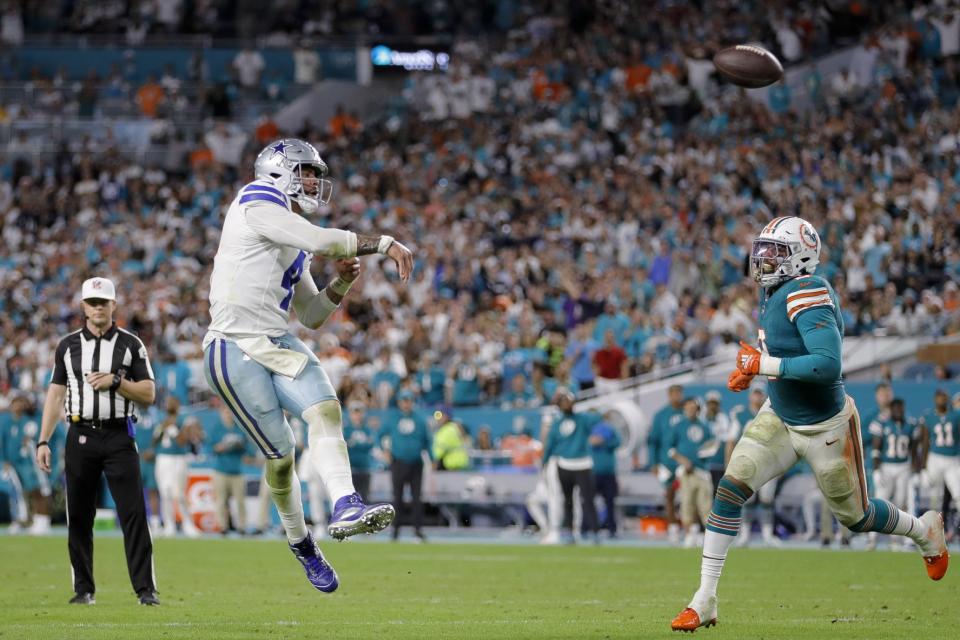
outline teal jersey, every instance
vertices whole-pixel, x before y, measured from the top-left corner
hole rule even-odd
[[[884,463],[903,463],[911,461],[911,445],[917,437],[917,424],[915,419],[908,417],[901,421],[896,421],[892,419],[876,420],[870,424],[871,438],[881,437],[880,461]]]
[[[553,456],[569,460],[588,458],[592,459],[589,438],[594,425],[601,421],[601,417],[595,413],[582,413],[578,414],[562,414],[556,417],[551,425],[544,448],[543,458],[544,464]]]
[[[650,464],[658,464],[663,465],[672,470],[676,468],[676,463],[667,454],[674,427],[684,419],[682,409],[677,409],[668,404],[655,414],[651,426],[647,439]]]
[[[921,421],[928,431],[930,447],[929,452],[947,456],[960,456],[960,411],[949,411],[944,414],[937,413],[935,409],[931,409],[922,416]]]
[[[409,463],[421,461],[423,450],[431,455],[431,442],[426,422],[423,417],[415,413],[401,414],[387,424],[382,436],[385,446],[391,453],[392,458],[399,461]]]
[[[684,417],[673,429],[671,441],[669,441],[668,452],[673,451],[686,457],[697,469],[709,469],[709,454],[707,450],[713,437],[708,426],[698,419],[690,420]]]
[[[4,450],[3,457],[4,461],[16,467],[25,465],[33,467],[35,458],[36,444],[39,440],[40,426],[40,416],[26,414],[16,417],[10,414],[4,439]]]
[[[236,475],[243,473],[243,458],[251,454],[249,440],[244,431],[232,419],[225,423],[218,415],[206,432],[205,446],[206,452],[213,462],[213,469],[221,474]],[[221,452],[214,449],[220,448]]]
[[[427,405],[432,405],[441,404],[444,399],[444,395],[446,376],[445,370],[439,367],[433,366],[426,370],[420,370],[414,374],[416,383],[419,389],[421,402]]]
[[[161,426],[163,419],[158,420],[155,429],[163,429],[162,433],[155,447],[156,454],[179,455],[185,455],[190,452],[188,446],[179,444],[176,439],[178,437],[183,420],[178,416],[175,425]]]
[[[760,318],[760,347],[781,360],[779,375],[769,378],[768,392],[773,410],[788,426],[813,425],[831,418],[842,410],[847,400],[842,380],[842,345],[843,325],[838,298],[829,283],[820,276],[804,275],[788,281],[770,291],[761,291]]]
[[[353,471],[368,472],[373,468],[373,459],[372,452],[375,442],[375,431],[369,426],[369,420],[365,419],[358,425],[354,425],[350,418],[345,418],[344,423],[343,436],[347,444],[349,460]]]
[[[596,445],[591,445],[591,453],[593,460],[593,468],[595,474],[616,474],[616,450],[621,445],[621,440],[615,429],[606,422],[600,422],[593,427],[590,434],[592,436],[599,436],[603,438],[602,444]]]

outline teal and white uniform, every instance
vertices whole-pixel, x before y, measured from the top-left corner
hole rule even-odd
[[[713,437],[709,427],[699,419],[690,420],[684,416],[672,431],[670,440],[668,444],[668,453],[675,452],[687,458],[697,470],[708,471],[711,456],[705,454],[705,448]]]
[[[842,344],[843,322],[836,293],[824,278],[813,275],[803,275],[761,291],[759,340],[761,352],[780,359],[776,375],[768,376],[768,399],[744,433],[733,453],[727,474],[745,483],[755,492],[770,480],[781,476],[801,459],[806,460],[813,471],[820,489],[834,514],[847,526],[860,522],[865,516],[868,502],[859,419],[854,403],[845,393],[842,381]]]
[[[672,483],[675,477],[676,463],[668,454],[669,444],[673,437],[672,432],[684,418],[682,408],[675,408],[670,403],[654,415],[647,441],[650,465],[659,465],[658,478],[665,485]]]
[[[942,502],[944,485],[949,489],[955,504],[960,504],[960,411],[948,411],[942,414],[933,409],[926,412],[919,421],[928,431],[930,449],[922,475],[923,485],[928,489],[931,508],[938,509]]]
[[[16,416],[10,413],[3,442],[4,449],[2,459],[11,466],[17,476],[21,489],[25,494],[39,489],[43,495],[50,495],[50,484],[48,475],[37,467],[35,454],[40,430],[40,420],[39,416],[27,414]]]
[[[872,439],[880,438],[879,465],[873,472],[873,479],[877,498],[889,500],[901,508],[908,507],[909,484],[911,473],[911,456],[918,433],[916,420],[908,417],[901,421],[897,421],[892,418],[872,422],[869,428]]]

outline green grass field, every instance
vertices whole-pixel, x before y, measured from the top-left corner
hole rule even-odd
[[[155,554],[162,607],[140,607],[131,593],[119,537],[98,538],[96,548],[97,604],[91,608],[67,605],[71,590],[65,537],[40,539],[0,537],[0,638],[37,640],[103,638],[141,639],[352,638],[671,638],[669,623],[698,585],[699,551],[658,548],[594,547],[553,547],[453,544],[326,543],[322,546],[340,574],[342,588],[332,596],[312,591],[283,541],[158,540]],[[940,584],[928,581],[917,554],[738,549],[732,550],[721,585],[720,626],[697,632],[699,638],[818,638],[894,639],[956,637],[960,614],[957,566]]]

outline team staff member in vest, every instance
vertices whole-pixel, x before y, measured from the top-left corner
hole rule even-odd
[[[400,415],[386,424],[382,436],[382,447],[390,463],[394,502],[398,511],[402,512],[403,506],[402,498],[405,486],[410,486],[415,534],[419,540],[425,540],[422,530],[423,510],[421,499],[421,491],[424,465],[423,454],[431,455],[431,443],[426,421],[423,417],[413,411],[413,395],[408,391],[401,391],[397,396]],[[401,517],[397,517],[394,521],[393,540],[399,539]]]
[[[589,442],[589,437],[593,427],[600,419],[599,415],[585,413],[577,414],[573,413],[574,395],[569,389],[562,387],[555,392],[555,402],[561,413],[553,420],[544,449],[543,465],[547,465],[552,457],[556,456],[560,483],[563,494],[564,503],[563,530],[570,532],[572,540],[573,508],[573,492],[575,487],[579,488],[582,503],[583,521],[583,532],[596,535],[597,529],[597,516],[594,502],[595,490],[593,471],[593,462]]]
[[[74,578],[74,604],[94,604],[95,585],[93,574],[93,526],[100,478],[104,473],[115,502],[123,534],[127,563],[131,582],[141,604],[158,605],[153,567],[152,544],[148,527],[139,460],[134,435],[137,405],[151,405],[155,398],[154,376],[144,344],[133,334],[115,325],[113,318],[117,306],[114,282],[98,277],[85,280],[81,289],[84,326],[63,338],[56,349],[53,374],[46,397],[41,423],[40,440],[37,445],[37,462],[44,471],[50,472],[52,459],[49,441],[65,411],[69,425],[65,447],[65,471],[68,519],[68,546]]]

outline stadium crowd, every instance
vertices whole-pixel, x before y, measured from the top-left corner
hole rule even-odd
[[[68,295],[93,273],[115,278],[124,302],[120,322],[150,344],[162,393],[187,402],[209,400],[199,365],[201,339],[206,329],[208,281],[224,211],[250,173],[256,152],[275,136],[296,135],[316,142],[338,181],[333,202],[316,220],[326,226],[389,232],[416,248],[417,269],[409,287],[397,286],[392,272],[368,258],[362,284],[323,333],[299,332],[318,354],[347,406],[386,408],[411,395],[422,405],[533,407],[549,404],[557,387],[609,389],[619,379],[710,356],[720,344],[754,336],[756,287],[745,275],[750,238],[774,215],[797,214],[815,223],[825,244],[820,268],[840,295],[848,335],[941,335],[960,332],[959,117],[955,108],[960,89],[960,18],[939,11],[906,13],[902,6],[877,2],[863,22],[876,26],[859,37],[880,56],[869,78],[848,69],[828,78],[810,72],[804,84],[812,109],[796,109],[789,88],[775,86],[764,106],[712,77],[708,55],[723,43],[756,37],[790,63],[821,52],[850,36],[843,19],[826,22],[807,5],[770,4],[766,14],[739,2],[737,19],[723,20],[724,3],[704,3],[706,15],[686,6],[663,33],[640,33],[628,40],[615,27],[633,3],[608,3],[590,19],[566,21],[531,11],[522,28],[482,43],[459,39],[450,73],[410,75],[402,97],[384,116],[366,121],[344,111],[300,131],[282,131],[268,116],[249,129],[229,120],[229,94],[214,96],[209,130],[192,140],[176,132],[174,116],[184,106],[173,71],[135,91],[142,116],[161,122],[153,141],[162,162],[138,163],[113,141],[92,136],[66,142],[56,155],[37,153],[27,138],[13,135],[4,155],[0,185],[0,229],[6,249],[0,256],[0,408],[25,393],[35,406],[46,386],[57,336],[79,324],[79,302]],[[54,116],[66,109],[94,115],[97,105],[114,98],[112,80],[84,82],[72,93],[54,78],[37,78],[37,109]],[[483,435],[450,430],[459,448],[504,448]],[[316,260],[314,277],[329,278],[331,267]],[[0,108],[0,126],[10,125],[11,112]],[[168,32],[190,32],[182,19]],[[77,2],[78,16],[96,3]],[[99,24],[83,18],[76,31]]]
[[[937,51],[908,38],[903,52],[884,40],[874,78],[810,78],[807,84],[817,108],[801,111],[762,106],[697,71],[699,65],[671,50],[620,46],[610,20],[597,20],[576,34],[561,21],[544,19],[511,36],[492,58],[466,40],[455,49],[460,63],[448,75],[411,75],[403,104],[370,123],[340,112],[326,125],[281,133],[269,119],[250,132],[220,120],[197,144],[167,145],[172,162],[141,167],[104,140],[96,151],[68,147],[54,157],[36,155],[14,138],[8,148],[0,198],[3,240],[0,386],[36,394],[44,387],[56,335],[79,319],[76,301],[64,296],[93,272],[117,278],[131,317],[123,319],[181,379],[189,378],[207,322],[207,284],[222,215],[238,186],[251,178],[252,157],[267,139],[283,133],[315,140],[339,182],[333,204],[318,217],[321,225],[389,231],[416,246],[417,270],[409,287],[395,287],[392,273],[366,261],[363,285],[324,333],[301,336],[317,349],[344,397],[369,394],[375,406],[390,406],[397,391],[409,388],[423,403],[538,405],[558,383],[579,389],[711,354],[719,343],[753,335],[756,288],[744,275],[750,238],[772,216],[795,213],[815,223],[824,241],[821,272],[833,282],[842,301],[847,334],[939,335],[960,330],[960,239],[958,233],[957,99],[960,73],[944,39]],[[325,279],[330,265],[316,264],[316,278]]]

